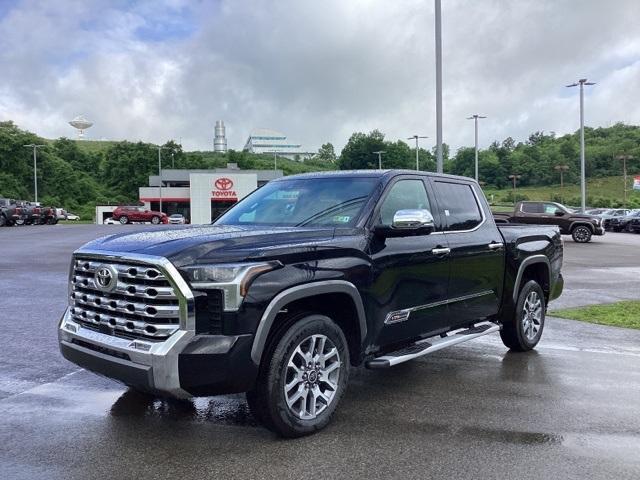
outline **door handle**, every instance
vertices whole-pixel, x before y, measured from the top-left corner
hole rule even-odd
[[[450,248],[435,248],[430,252],[435,255],[446,255],[450,253]]]
[[[499,242],[493,242],[488,245],[489,249],[494,250],[500,249],[504,247],[504,244]]]

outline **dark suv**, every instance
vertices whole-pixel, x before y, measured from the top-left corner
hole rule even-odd
[[[12,199],[0,198],[0,227],[5,226],[11,226],[15,224],[19,220],[21,220],[22,216],[22,207],[18,205],[16,201]]]
[[[168,219],[167,215],[161,212],[149,210],[142,206],[118,206],[113,213],[113,218],[123,224],[134,222],[150,222],[153,224],[167,223]]]

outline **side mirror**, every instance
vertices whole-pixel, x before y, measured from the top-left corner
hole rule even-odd
[[[408,209],[395,212],[391,226],[384,225],[380,225],[375,228],[375,233],[385,237],[401,237],[423,235],[427,235],[433,232],[435,228],[434,220],[430,211],[422,209]]]
[[[560,209],[556,209],[555,212],[555,216],[561,217],[559,216],[564,216],[564,214],[565,212]]]

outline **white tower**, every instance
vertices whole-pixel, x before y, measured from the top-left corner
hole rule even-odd
[[[227,149],[226,129],[223,120],[218,120],[215,125],[214,142],[214,152],[219,153],[226,153]]]

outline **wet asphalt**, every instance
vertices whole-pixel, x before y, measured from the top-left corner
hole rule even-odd
[[[349,389],[329,427],[315,436],[297,440],[282,440],[254,423],[242,395],[196,399],[192,401],[169,401],[143,396],[68,363],[57,353],[56,324],[65,306],[70,252],[86,241],[111,232],[153,227],[70,225],[0,228],[0,479],[295,478],[527,478],[640,479],[640,332],[549,318],[538,350],[524,354],[508,353],[497,336],[487,336],[384,371],[352,370]],[[565,294],[551,308],[640,297],[640,235],[608,234],[582,246],[567,240],[564,274],[566,279]]]

